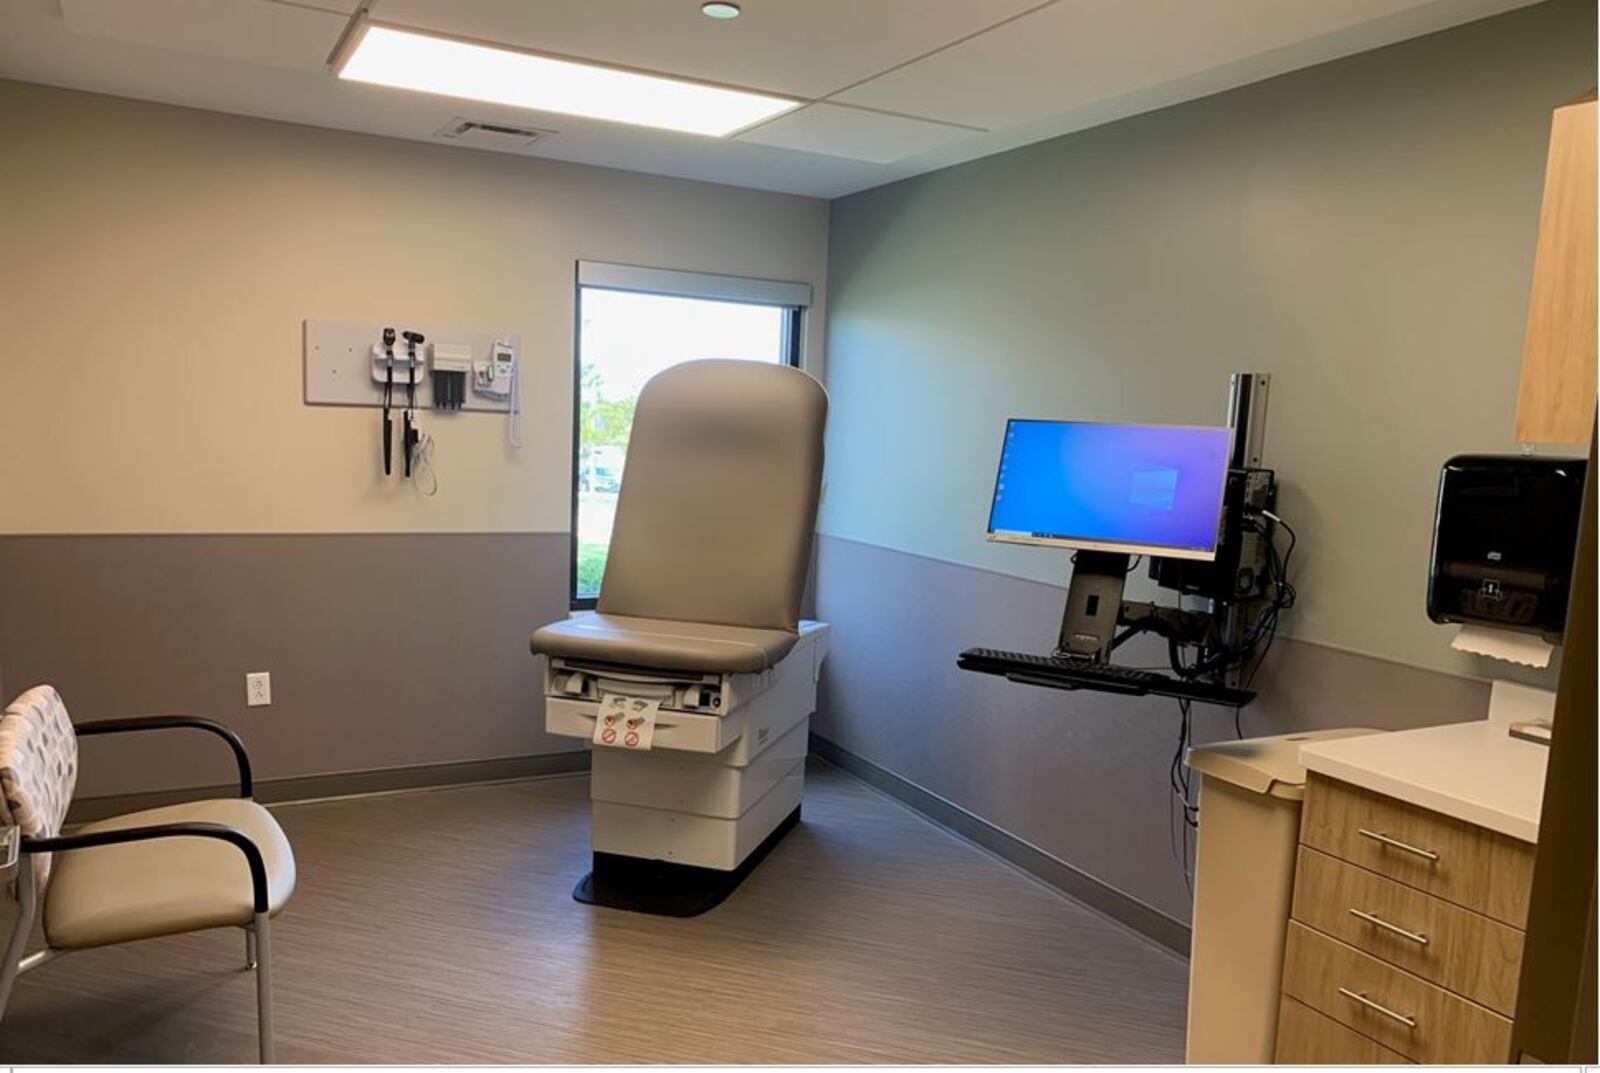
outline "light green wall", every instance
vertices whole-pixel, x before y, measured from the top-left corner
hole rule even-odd
[[[1059,584],[1069,574],[1065,552],[986,545],[982,535],[1002,426],[1007,415],[1175,423],[1220,422],[1229,372],[1248,368],[1274,374],[1266,456],[1283,481],[1280,512],[1300,530],[1299,606],[1284,622],[1295,636],[1443,670],[1487,673],[1447,648],[1448,634],[1428,621],[1422,607],[1435,484],[1441,461],[1459,451],[1508,451],[1550,111],[1595,82],[1595,4],[1553,0],[1528,9],[842,199],[832,206],[829,277],[830,474],[821,527],[824,533]]]

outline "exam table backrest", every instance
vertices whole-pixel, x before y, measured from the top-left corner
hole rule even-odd
[[[753,361],[703,360],[677,365],[656,375],[644,385],[636,407],[607,564],[596,609],[602,614],[783,630],[796,630],[810,557],[820,492],[827,396],[819,382],[796,368]]]

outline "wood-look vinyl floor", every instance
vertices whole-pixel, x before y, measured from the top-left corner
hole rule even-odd
[[[723,906],[700,918],[680,920],[593,909],[569,898],[589,856],[587,780],[577,777],[288,806],[275,810],[294,845],[300,870],[297,893],[274,927],[280,1062],[698,1062],[1181,1062],[1187,966],[1181,960],[1073,903],[835,769],[812,764],[802,823]],[[0,1032],[0,1063],[249,1062],[256,1056],[253,987],[238,931],[218,931],[67,955],[20,979]]]

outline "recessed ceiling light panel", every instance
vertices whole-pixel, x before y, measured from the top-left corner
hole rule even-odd
[[[726,20],[736,18],[741,14],[741,8],[737,3],[725,2],[708,2],[701,5],[701,12],[712,19]]]
[[[336,72],[343,79],[536,110],[711,136],[725,136],[800,106],[796,100],[527,53],[368,23]]]

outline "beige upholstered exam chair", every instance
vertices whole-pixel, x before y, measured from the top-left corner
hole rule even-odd
[[[289,842],[272,816],[253,800],[249,761],[241,740],[230,729],[210,720],[171,716],[100,721],[73,726],[57,690],[45,684],[27,691],[0,714],[0,877],[13,893],[20,909],[0,966],[0,1020],[17,977],[65,952],[225,926],[246,930],[246,967],[256,970],[261,1061],[274,1061],[269,922],[285,905],[295,885],[295,866]],[[81,736],[190,728],[219,735],[230,745],[238,765],[241,796],[151,809],[84,825],[68,835],[61,832],[77,777],[77,738]],[[41,907],[45,948],[24,957],[23,952]]]
[[[597,610],[543,626],[531,635],[532,651],[545,657],[546,731],[594,742],[591,773],[593,869],[573,893],[581,902],[680,917],[706,912],[727,897],[800,819],[809,724],[828,641],[827,625],[799,619],[820,495],[827,397],[820,383],[799,369],[751,361],[707,360],[678,364],[647,381],[638,398]]]

